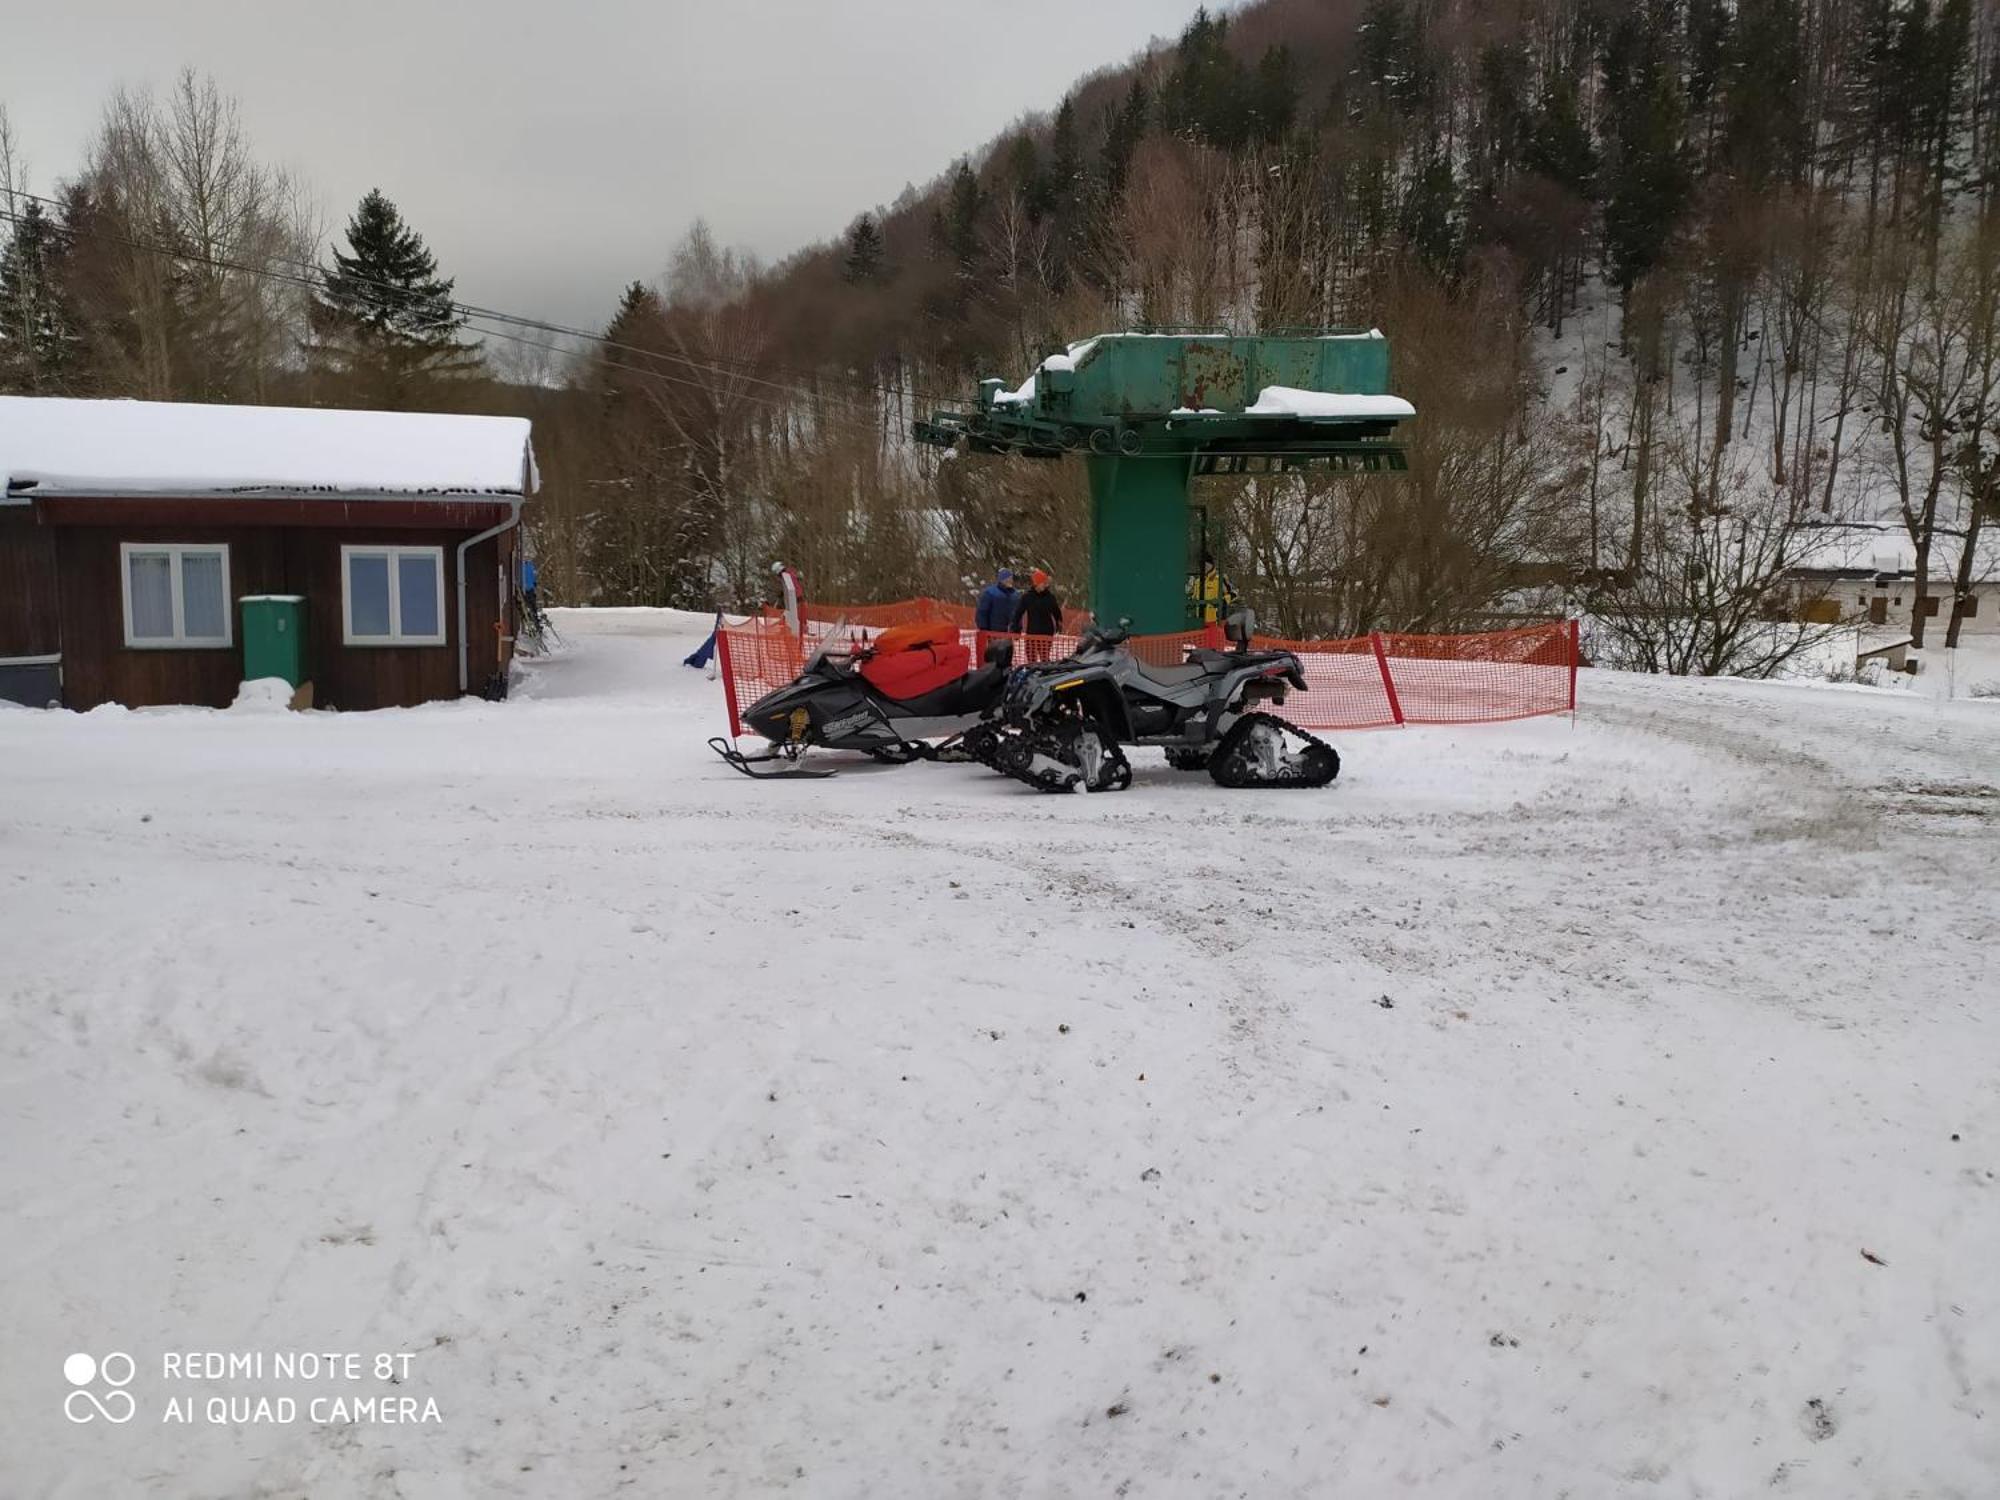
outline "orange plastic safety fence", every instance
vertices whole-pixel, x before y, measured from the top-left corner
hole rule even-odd
[[[949,623],[971,628],[976,614],[972,607],[926,597],[877,605],[827,605],[808,602],[803,608],[807,623],[828,625],[844,622],[855,627],[874,629],[906,624]]]
[[[740,625],[724,624],[717,633],[718,658],[733,736],[742,734],[741,709],[796,678],[804,667],[802,644],[781,618],[754,617]]]
[[[1576,622],[1564,621],[1499,632],[1450,636],[1384,634],[1336,641],[1296,641],[1259,637],[1256,646],[1290,650],[1298,656],[1309,687],[1274,710],[1303,729],[1365,729],[1401,724],[1448,724],[1501,721],[1574,709],[1577,644]],[[809,606],[803,642],[791,634],[781,619],[766,616],[723,628],[718,645],[732,732],[741,734],[740,709],[796,678],[806,656],[838,621],[862,639],[889,625],[951,621],[978,661],[994,636],[972,630],[968,610],[939,601],[922,599],[881,606]],[[1131,638],[1130,650],[1154,665],[1178,665],[1192,645],[1221,646],[1220,630],[1211,628]],[[1076,634],[1014,637],[1016,664],[1059,660],[1076,650]]]
[[[1255,636],[1253,643],[1257,648],[1291,650],[1299,659],[1309,688],[1305,694],[1291,693],[1284,704],[1268,706],[1269,710],[1306,729],[1357,729],[1383,727],[1402,722],[1391,680],[1385,673],[1369,637],[1324,641],[1298,641]]]
[[[1424,636],[1385,634],[1379,639],[1400,701],[1403,722],[1419,724],[1494,722],[1566,711],[1574,708],[1575,633],[1571,621],[1470,636]]]

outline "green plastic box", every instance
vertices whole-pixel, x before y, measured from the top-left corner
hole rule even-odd
[[[244,681],[279,677],[297,689],[307,680],[305,597],[294,595],[243,596],[240,600]]]

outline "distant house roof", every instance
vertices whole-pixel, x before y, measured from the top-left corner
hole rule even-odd
[[[51,497],[159,497],[327,499],[525,498],[538,484],[527,419],[510,417],[32,397],[0,397],[0,494],[13,501]]]
[[[1915,576],[1916,550],[1906,530],[1899,526],[1828,523],[1801,528],[1810,539],[1791,571],[1795,575],[1831,578],[1905,578]],[[1940,531],[1934,540],[1928,570],[1933,583],[1954,580],[1963,545],[1961,535]],[[1972,575],[1974,582],[1989,581],[2000,575],[2000,534],[1982,533]]]

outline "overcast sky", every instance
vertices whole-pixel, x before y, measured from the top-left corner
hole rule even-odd
[[[0,0],[0,93],[39,192],[76,169],[108,93],[119,84],[164,90],[183,63],[210,74],[237,99],[258,154],[306,179],[335,233],[365,190],[379,184],[427,239],[465,300],[560,321],[601,324],[626,281],[658,275],[671,245],[697,216],[707,218],[719,239],[772,259],[841,230],[854,214],[929,178],[1028,109],[1051,108],[1074,77],[1179,32],[1198,0],[459,0],[343,0],[330,6],[281,0]]]

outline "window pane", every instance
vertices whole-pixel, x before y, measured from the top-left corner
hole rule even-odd
[[[171,556],[165,553],[135,553],[128,556],[128,586],[133,636],[135,640],[170,640],[174,637],[171,586]]]
[[[431,555],[401,555],[397,558],[401,633],[407,637],[431,637],[441,634],[439,623],[441,602],[438,596],[437,563]]]
[[[222,555],[214,552],[191,552],[182,554],[182,598],[184,634],[193,638],[219,639],[227,634],[227,602],[224,597]]]
[[[388,557],[383,554],[355,554],[348,557],[349,612],[351,633],[356,636],[388,636],[390,632],[390,613]]]

